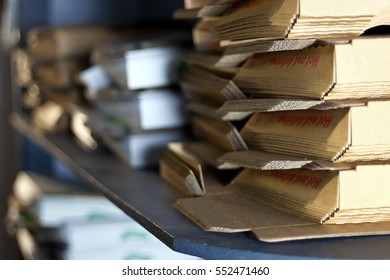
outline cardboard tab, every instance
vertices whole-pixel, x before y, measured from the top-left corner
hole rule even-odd
[[[248,148],[237,129],[233,124],[227,121],[221,121],[201,116],[195,116],[192,121],[194,133],[201,138],[206,139],[211,143],[227,151],[247,150]]]
[[[230,79],[222,76],[229,76],[230,72],[222,72],[222,70],[214,71],[210,69],[206,69],[193,65],[188,65],[182,75],[180,85],[186,97],[192,100],[199,101],[210,104],[215,104],[220,105],[227,100],[246,99],[245,95]]]
[[[195,154],[191,153],[186,146],[189,143],[181,142],[169,143],[160,160],[160,176],[169,184],[188,196],[202,196],[208,193],[216,193],[225,192],[226,189],[214,172],[203,163]]]
[[[165,150],[160,161],[160,174],[162,178],[185,194],[199,196],[205,193],[204,179],[203,178],[202,167],[198,160],[193,156],[185,152],[181,143],[170,143]]]

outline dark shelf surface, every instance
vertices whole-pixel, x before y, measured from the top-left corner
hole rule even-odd
[[[182,195],[174,189],[164,183],[160,178],[157,170],[132,170],[105,150],[100,150],[88,152],[81,148],[69,134],[57,135],[43,133],[35,129],[25,117],[15,113],[11,117],[11,123],[16,130],[68,165],[81,179],[91,185],[173,250],[207,259],[365,259],[390,259],[390,236],[380,236],[324,239],[274,243],[261,242],[245,233],[223,233],[205,232],[171,206]]]

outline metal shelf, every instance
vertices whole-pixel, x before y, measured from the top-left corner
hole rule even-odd
[[[244,233],[221,233],[205,232],[171,206],[182,195],[174,189],[164,183],[160,178],[157,170],[132,170],[105,150],[90,152],[85,151],[74,141],[70,135],[55,135],[43,133],[35,129],[26,118],[16,113],[11,116],[11,123],[18,132],[38,144],[45,150],[65,163],[82,179],[99,191],[127,214],[138,222],[173,250],[207,259],[386,259],[390,258],[390,236],[341,238],[274,243],[261,242]]]

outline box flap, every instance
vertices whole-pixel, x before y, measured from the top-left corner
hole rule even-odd
[[[282,0],[251,0],[239,2],[235,5],[222,16],[220,22],[217,24],[216,29],[220,38],[230,39],[238,36],[246,39],[254,37],[259,33],[270,30],[275,31],[268,37],[277,38],[283,38],[286,36],[292,22],[298,12],[298,0],[290,0],[286,1]],[[257,27],[253,30],[247,30],[247,35],[245,36],[242,28],[243,24],[254,17]],[[260,25],[264,28],[259,28]]]
[[[209,195],[199,198],[186,198],[180,199],[173,205],[189,218],[204,229],[208,231],[229,232],[239,232],[248,231],[254,228],[268,228],[281,227],[295,225],[304,225],[313,224],[312,222],[278,210],[234,192],[220,195]]]
[[[175,187],[183,193],[187,195],[191,195],[200,196],[205,194],[205,188],[201,164],[191,155],[187,155],[183,150],[181,143],[170,143],[164,151],[160,161],[160,176],[171,185]]]
[[[252,229],[251,234],[261,241],[270,242],[277,242],[297,240],[301,240],[323,238],[346,237],[380,235],[390,234],[390,222],[379,222],[375,223],[364,223],[354,224],[332,225],[323,224],[325,225],[316,224],[274,228]]]
[[[199,137],[207,140],[217,146],[227,151],[247,150],[248,148],[246,144],[243,140],[238,130],[231,122],[227,121],[217,120],[210,118],[202,116],[194,116],[192,121],[194,133]]]

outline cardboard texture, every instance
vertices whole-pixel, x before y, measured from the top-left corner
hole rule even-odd
[[[331,110],[311,110],[259,113],[253,115],[240,132],[249,149],[281,154],[319,159],[336,162],[346,162],[376,160],[390,160],[389,148],[390,134],[383,127],[388,127],[389,118],[390,101],[373,101],[364,106],[360,106]]]
[[[194,134],[198,136],[199,138],[204,139],[226,151],[230,151],[247,150],[248,148],[246,144],[243,140],[239,132],[235,126],[231,122],[225,121],[221,121],[201,116],[194,116],[192,120]]]
[[[218,107],[199,102],[191,102],[185,107],[190,111],[200,115],[209,117],[218,120],[232,121],[237,120],[243,120],[247,118],[253,114],[250,112],[225,112],[221,110]]]
[[[245,120],[254,113],[259,112],[276,112],[281,111],[304,110],[309,109],[324,110],[346,108],[365,105],[366,102],[359,100],[355,101],[349,100],[344,102],[340,102],[319,100],[308,100],[290,99],[286,100],[273,98],[246,98],[244,99],[239,99],[227,100],[220,105],[216,104],[216,105],[204,102],[191,102],[187,105],[187,109],[200,115],[205,116],[219,120],[232,121]],[[198,101],[204,101],[199,99]]]
[[[327,1],[323,0],[319,1],[301,0],[251,0],[247,1],[243,1],[235,5],[224,14],[216,27],[220,39],[234,40],[234,41],[258,38],[266,40],[285,39],[306,39],[335,38],[354,38],[361,34],[367,29],[387,22],[386,12],[390,6],[390,2],[378,0],[372,1],[363,0],[357,1],[349,1],[345,0],[339,1]]]
[[[363,165],[351,170],[329,171],[311,171],[302,169],[283,171],[264,171],[245,169],[241,172],[227,189],[231,192],[220,194],[215,194],[197,198],[181,198],[174,205],[177,209],[205,230],[223,232],[244,232],[248,231],[258,239],[267,242],[276,242],[305,239],[390,234],[390,228],[387,197],[389,165],[376,166]],[[378,178],[378,183],[374,187],[367,182],[371,178]],[[329,209],[332,214],[325,214],[325,220],[319,219],[321,212],[326,213],[325,209]],[[369,184],[371,192],[366,192]]]
[[[202,196],[205,192],[204,180],[203,178],[202,167],[198,159],[184,150],[182,143],[170,143],[165,150],[160,161],[160,173],[163,179],[164,179],[171,185],[175,187],[185,194],[189,195]]]
[[[390,202],[388,198],[388,177],[389,165],[360,165],[353,169],[336,171],[324,170],[315,170],[317,171],[299,169],[291,170],[272,170],[268,171],[245,169],[234,179],[231,185],[247,195],[269,203],[282,210],[308,219],[318,223],[336,224],[370,222],[386,221],[390,218],[388,214]],[[367,192],[367,187],[372,178],[377,178],[376,182]]]
[[[301,98],[321,100],[336,100],[385,98],[389,97],[389,88],[390,74],[384,70],[390,61],[386,54],[390,51],[390,37],[363,37],[353,40],[348,44],[339,44],[322,46],[295,51],[288,51],[260,54],[256,54],[246,61],[233,80],[241,90],[248,95],[266,97]]]
[[[175,143],[169,143],[164,151],[160,160],[160,176],[170,185],[176,188],[184,194],[188,196],[202,196],[208,193],[216,193],[225,192],[226,189],[213,171],[205,165],[203,161],[190,151],[187,147],[191,143],[181,142],[177,142]]]
[[[227,100],[236,99],[242,99],[246,97],[236,85],[228,78],[231,74],[229,73],[221,73],[222,69],[218,73],[193,65],[188,65],[181,77],[180,85],[186,97],[192,100],[195,100],[210,104],[221,104]]]
[[[229,8],[221,14],[223,2],[216,1],[184,12],[200,19],[193,30],[194,43],[198,52],[187,57],[186,61],[189,66],[182,76],[181,87],[192,101],[186,108],[194,113],[193,124],[195,134],[204,140],[186,145],[185,149],[210,166],[240,173],[220,192],[204,192],[199,196],[178,199],[173,206],[204,230],[219,232],[247,232],[261,241],[274,242],[309,239],[390,234],[390,164],[390,135],[384,127],[389,127],[390,113],[390,75],[387,69],[390,37],[358,37],[370,28],[390,24],[390,0],[357,1],[337,0],[248,0],[244,1],[231,1]],[[181,165],[184,171],[173,182],[184,184],[182,178],[192,172],[195,179],[195,167],[190,168],[183,155],[175,157],[183,157],[177,164],[166,162],[164,168]],[[232,122],[238,120],[246,123],[239,134]],[[238,68],[238,72],[229,71],[231,67]],[[175,171],[171,178],[181,172]]]
[[[252,169],[267,170],[278,170],[295,169],[324,170],[341,170],[354,168],[358,163],[354,164],[350,163],[336,163],[327,161],[290,156],[281,154],[270,153],[259,151],[248,150],[244,151],[238,151],[225,153],[218,158],[218,161],[226,168],[236,168],[243,167]]]
[[[226,151],[218,146],[211,143],[207,141],[196,141],[194,142],[186,143],[186,149],[194,154],[206,164],[216,169],[238,169],[237,165],[233,165],[225,162],[220,159],[225,155]]]
[[[390,232],[390,222],[380,222],[376,223],[363,223],[355,224],[333,225],[320,225],[316,224],[310,225],[299,225],[295,226],[274,228],[254,229],[251,230],[251,234],[262,241],[273,242],[278,242],[295,240],[299,240],[323,238],[348,237],[379,235],[388,235]]]
[[[230,192],[222,194],[207,195],[200,198],[181,198],[173,205],[179,210],[188,217],[205,230],[209,231],[228,232],[237,232],[248,231],[254,228],[269,227],[281,227],[293,225],[309,225],[315,223],[272,208],[263,203],[254,200],[236,192]]]

